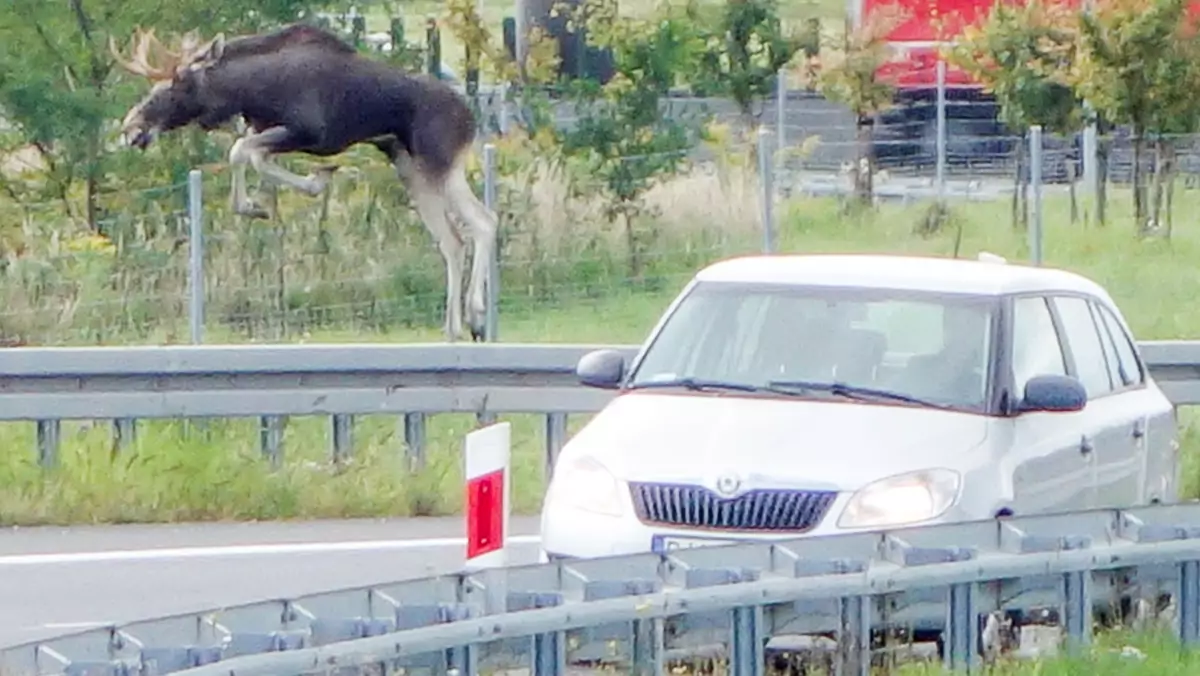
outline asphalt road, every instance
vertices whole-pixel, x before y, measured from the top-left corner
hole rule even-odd
[[[104,622],[125,622],[219,606],[305,594],[344,587],[413,578],[457,570],[463,562],[463,524],[459,517],[394,520],[365,520],[320,522],[22,528],[0,529],[0,647],[79,630]],[[512,518],[511,563],[518,564],[536,562],[537,518]]]

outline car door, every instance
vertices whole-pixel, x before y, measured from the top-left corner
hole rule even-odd
[[[1068,511],[1091,508],[1094,503],[1094,454],[1084,441],[1086,411],[1072,412],[1022,412],[1008,419],[1009,438],[1005,440],[1005,456],[1011,471],[1013,510],[1017,515],[1051,511]],[[1060,333],[1046,297],[1038,295],[1013,297],[1012,306],[1010,367],[1014,399],[1023,396],[1025,382],[1037,375],[1066,375],[1068,366]]]
[[[1114,396],[1122,400],[1121,416],[1125,426],[1121,434],[1120,458],[1137,467],[1137,501],[1126,504],[1140,504],[1155,499],[1170,503],[1176,499],[1178,431],[1175,409],[1170,400],[1147,379],[1144,366],[1139,358],[1133,338],[1113,307],[1103,301],[1093,300],[1092,309],[1109,357],[1110,377],[1114,383]]]
[[[1095,464],[1095,507],[1131,506],[1141,500],[1143,458],[1131,433],[1140,420],[1123,386],[1119,389],[1112,376],[1109,356],[1102,337],[1101,326],[1097,323],[1090,298],[1074,295],[1055,295],[1051,301],[1063,333],[1069,373],[1080,380],[1087,391],[1088,401],[1083,412],[1084,436],[1091,445]]]

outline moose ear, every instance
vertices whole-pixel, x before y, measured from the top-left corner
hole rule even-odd
[[[212,61],[216,61],[220,59],[224,53],[225,43],[225,37],[223,33],[218,33],[212,40],[208,49],[207,60]]]

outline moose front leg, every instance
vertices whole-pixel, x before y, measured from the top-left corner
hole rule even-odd
[[[246,194],[245,179],[245,168],[248,163],[264,178],[298,189],[312,196],[318,196],[325,190],[337,165],[322,165],[312,174],[302,177],[287,170],[271,161],[270,155],[303,150],[304,144],[297,141],[295,134],[285,127],[275,127],[259,133],[250,134],[237,140],[230,150],[229,160],[233,173],[233,184],[231,188],[234,212],[240,215],[265,219],[269,215],[267,211],[252,201]]]
[[[236,214],[253,218],[268,218],[269,214],[267,210],[261,207],[248,198],[246,184],[246,173],[247,163],[243,161],[234,162],[235,153],[244,140],[239,138],[235,143],[230,153],[231,171],[232,175],[230,193],[230,208]]]

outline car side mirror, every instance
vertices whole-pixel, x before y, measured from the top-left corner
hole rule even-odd
[[[1079,380],[1071,376],[1048,374],[1033,377],[1027,382],[1020,408],[1021,412],[1072,412],[1081,410],[1085,407],[1087,400],[1086,390]]]
[[[625,357],[621,352],[609,349],[602,349],[587,353],[577,363],[576,374],[583,385],[605,389],[616,389],[620,384],[625,374]]]

